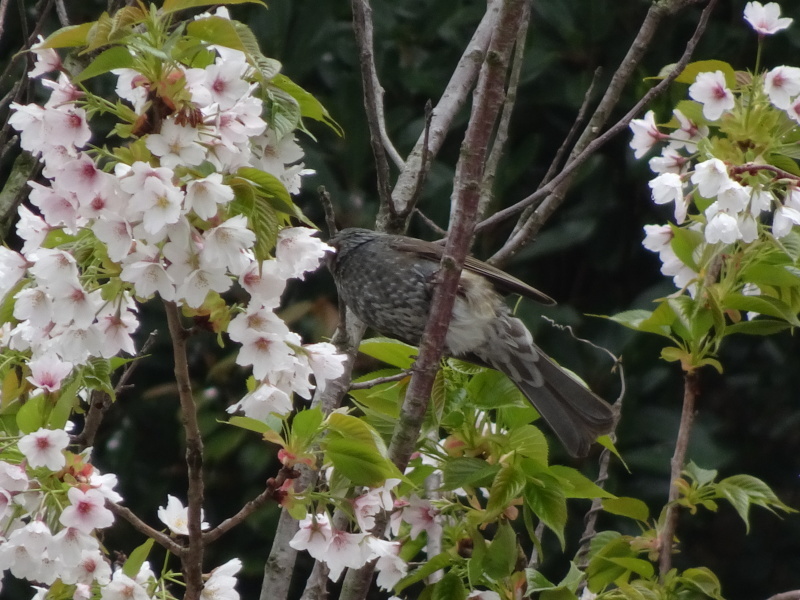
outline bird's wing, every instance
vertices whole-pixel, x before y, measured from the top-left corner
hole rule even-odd
[[[467,256],[463,267],[469,271],[481,275],[491,282],[495,287],[507,293],[516,293],[547,305],[555,305],[556,301],[547,295],[499,269],[472,257]],[[395,249],[401,252],[410,252],[432,261],[440,262],[443,254],[443,246],[432,242],[401,236],[394,236],[390,244]]]

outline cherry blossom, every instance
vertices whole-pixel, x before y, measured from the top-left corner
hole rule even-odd
[[[731,181],[728,172],[727,167],[724,162],[716,158],[701,162],[697,165],[694,172],[691,177],[691,181],[698,186],[698,190],[701,195],[706,198],[714,198],[721,190],[730,185]]]
[[[674,213],[676,222],[681,223],[685,220],[688,207],[683,190],[683,182],[681,176],[675,173],[668,172],[660,175],[649,182],[652,192],[653,201],[657,204],[667,204],[671,202],[675,203]]]
[[[239,594],[234,589],[237,582],[235,575],[239,572],[242,566],[241,560],[237,559],[232,559],[224,564],[214,569],[205,583],[200,596],[201,600],[239,600]]]
[[[179,165],[193,166],[201,164],[205,157],[205,149],[198,142],[198,131],[194,128],[184,125],[177,124],[173,118],[163,122],[160,133],[148,135],[146,142],[147,148],[155,155],[159,157],[161,166],[171,169]]]
[[[53,392],[59,390],[63,380],[71,373],[73,366],[71,363],[60,360],[57,356],[50,354],[39,356],[29,361],[28,366],[31,371],[31,376],[26,378],[35,386],[47,392]]]
[[[66,460],[63,451],[69,443],[69,435],[63,430],[51,430],[40,428],[36,432],[23,436],[18,443],[19,450],[25,456],[29,466],[33,468],[44,467],[52,471],[57,471],[65,466]]]
[[[159,507],[157,516],[173,533],[181,535],[189,535],[188,524],[188,507],[184,507],[180,500],[172,495],[168,495],[167,505],[163,507]],[[203,521],[201,524],[201,529],[207,529],[210,525]],[[203,518],[203,512],[201,509],[201,521]]]
[[[68,492],[68,498],[72,504],[62,511],[59,520],[64,526],[73,528],[87,534],[96,529],[106,528],[114,523],[114,515],[104,506],[105,498],[99,491],[92,489],[84,491],[73,486]]]
[[[268,383],[260,384],[255,390],[245,395],[242,399],[226,409],[230,413],[234,413],[240,410],[248,417],[260,420],[266,420],[270,415],[275,414],[282,416],[289,414],[293,408],[292,398],[286,391]]]
[[[222,173],[213,173],[204,178],[194,179],[187,183],[184,206],[186,210],[193,210],[201,219],[210,219],[216,215],[220,205],[225,205],[233,199],[234,195],[231,187],[222,183]]]
[[[777,107],[784,110],[788,109],[793,99],[800,94],[800,68],[785,66],[778,66],[769,71],[764,78],[764,89],[768,95],[772,103]]]
[[[111,581],[108,585],[102,587],[100,596],[101,600],[150,600],[150,596],[145,589],[142,584],[125,575],[121,569],[113,573]]]
[[[30,50],[35,54],[36,58],[33,69],[28,74],[32,79],[48,73],[62,69],[62,63],[58,54],[54,49],[41,47],[44,40],[43,36],[39,35],[36,43],[31,46]]]
[[[694,83],[689,86],[689,96],[703,105],[703,116],[710,121],[716,121],[727,111],[732,110],[735,104],[733,95],[726,83],[724,73],[720,70],[713,72],[703,72],[698,74]]]
[[[655,122],[655,116],[653,111],[648,111],[645,115],[643,119],[633,119],[630,123],[629,127],[633,133],[633,137],[630,143],[630,147],[634,150],[634,155],[636,159],[641,158],[655,146],[655,144],[668,138],[668,136],[660,132]]]
[[[760,35],[771,35],[781,30],[789,27],[794,19],[780,17],[781,10],[779,4],[772,2],[763,5],[755,0],[747,3],[744,10],[744,18],[753,28]]]
[[[303,278],[305,273],[316,269],[327,252],[334,252],[333,248],[316,238],[316,231],[309,228],[299,227],[281,229],[276,247],[276,258],[285,277],[290,278]]]

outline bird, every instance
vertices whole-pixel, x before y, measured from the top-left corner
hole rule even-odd
[[[615,424],[615,413],[611,406],[559,366],[534,343],[532,335],[523,322],[512,314],[500,292],[520,294],[545,304],[555,304],[550,297],[503,271],[472,257],[467,257],[461,274],[445,344],[445,355],[497,370],[507,375],[536,409],[555,434],[569,454],[575,457],[586,456],[597,437],[611,432]],[[334,278],[339,298],[365,324],[381,334],[415,346],[419,345],[430,312],[435,278],[440,266],[443,247],[435,243],[400,235],[388,234],[361,228],[347,228],[339,231],[327,242],[336,250],[328,257],[328,266]]]

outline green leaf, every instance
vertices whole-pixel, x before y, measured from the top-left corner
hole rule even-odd
[[[231,20],[216,16],[212,16],[207,18],[196,20],[189,23],[186,28],[186,33],[191,36],[212,44],[234,49],[244,52],[245,48]]]
[[[228,424],[251,431],[262,434],[273,429],[268,424],[263,421],[247,417],[235,416],[227,420]]]
[[[359,347],[359,351],[364,354],[393,366],[403,369],[408,369],[414,364],[418,352],[417,348],[401,342],[387,338],[379,338],[372,338],[362,341]]]
[[[509,431],[506,437],[508,448],[522,456],[533,459],[539,462],[543,465],[547,465],[548,461],[548,446],[546,438],[542,431],[535,426],[530,424],[526,424],[514,428]]]
[[[597,485],[577,470],[573,468],[560,465],[554,465],[549,468],[549,472],[558,479],[569,484],[563,487],[566,498],[586,498],[590,499],[599,498],[615,498],[617,497]]]
[[[39,47],[42,48],[61,48],[82,46],[86,45],[88,34],[96,22],[90,22],[77,25],[73,25],[64,27],[50,34]]]
[[[134,60],[127,47],[123,46],[114,46],[102,52],[82,71],[72,79],[73,83],[78,83],[118,68],[129,68],[133,66]]]
[[[607,560],[622,567],[626,570],[637,574],[645,578],[652,578],[654,574],[654,569],[653,564],[643,559],[628,557],[606,557]]]
[[[284,75],[278,74],[272,78],[270,84],[290,94],[298,103],[302,117],[307,117],[326,124],[339,136],[344,136],[344,131],[340,125],[331,117],[329,113],[319,101],[311,94]]]
[[[564,531],[567,517],[566,497],[557,479],[543,473],[537,473],[536,478],[542,481],[542,486],[534,482],[529,482],[524,493],[525,501],[531,510],[543,523],[555,533],[563,549],[565,545]]]
[[[661,303],[654,311],[650,311],[639,309],[625,311],[609,317],[609,319],[631,329],[669,337],[670,333],[670,327],[675,319],[675,315],[666,303]]]
[[[78,392],[82,386],[81,378],[75,377],[70,382],[59,390],[59,394],[54,406],[48,418],[46,426],[50,429],[63,429],[65,426],[78,402]]]
[[[357,441],[371,448],[380,454],[382,457],[386,457],[388,453],[385,443],[377,431],[361,419],[350,415],[334,412],[327,417],[326,424],[327,428],[331,431],[337,433],[347,440]]]
[[[616,532],[601,532],[591,543],[592,550],[590,561],[586,570],[587,580],[587,586],[590,591],[596,594],[601,592],[609,585],[616,582],[630,570],[616,561],[620,559],[637,558],[631,547],[629,541]]]
[[[689,462],[684,469],[684,473],[690,477],[700,486],[704,486],[713,482],[716,478],[718,474],[718,471],[713,469],[704,469],[700,467],[692,461]]]
[[[750,312],[750,311],[776,318],[781,319],[794,326],[800,326],[800,322],[791,307],[776,298],[764,295],[754,296],[732,293],[725,296],[722,300],[723,308]]]
[[[503,466],[497,474],[490,489],[489,497],[486,508],[486,514],[483,520],[488,520],[493,519],[499,515],[516,499],[521,495],[525,488],[527,481],[525,473],[514,463]]]
[[[792,329],[792,325],[784,321],[780,321],[769,319],[755,319],[727,325],[724,331],[725,335],[739,334],[752,335],[772,335],[788,329]]]
[[[768,485],[759,479],[749,475],[736,475],[724,479],[716,484],[717,496],[728,500],[745,523],[746,531],[749,532],[749,509],[751,505],[761,506],[770,510],[774,507],[787,512],[796,512],[792,508],[783,503],[776,495]]]
[[[500,469],[499,465],[488,463],[482,459],[470,457],[458,457],[446,461],[443,467],[442,488],[447,491],[464,487],[486,487],[490,485]]]
[[[696,78],[699,73],[708,72],[722,71],[725,77],[726,85],[730,88],[736,87],[736,78],[735,71],[729,63],[719,60],[703,60],[689,63],[675,80],[677,82],[691,84],[695,82]]]
[[[315,437],[323,421],[323,412],[318,408],[310,408],[312,409],[303,410],[297,413],[292,420],[291,428],[291,432],[293,439],[306,442],[306,444]]]
[[[375,487],[383,484],[387,478],[394,477],[402,479],[401,475],[394,465],[383,456],[371,445],[360,441],[341,438],[329,438],[325,443],[325,452],[327,460],[331,462],[336,470],[346,477],[354,484]]]
[[[232,5],[250,3],[260,4],[266,8],[267,4],[262,0],[174,0],[164,0],[161,10],[162,13],[167,14],[181,10],[196,8],[214,5]]]
[[[488,550],[484,558],[483,565],[485,573],[494,579],[501,579],[506,577],[513,573],[517,560],[517,537],[515,532],[509,523],[505,521],[499,524],[497,531],[493,539],[489,545]]]
[[[47,404],[47,400],[44,394],[40,394],[28,400],[22,405],[16,415],[16,422],[19,429],[20,433],[27,434],[34,432],[45,425],[45,409]]]
[[[514,383],[505,375],[496,370],[490,369],[481,372],[472,377],[466,388],[474,406],[485,409],[492,409],[510,406],[526,406],[527,402],[524,396]]]
[[[516,532],[510,523],[506,520],[499,522],[493,540],[487,545],[483,560],[483,570],[490,578],[499,580],[505,578],[514,573],[520,558],[520,550]]]
[[[697,271],[698,267],[694,256],[694,252],[697,247],[704,243],[703,233],[672,224],[670,225],[673,236],[670,245],[675,254],[681,261],[692,269]]]
[[[433,589],[431,600],[465,600],[467,596],[467,591],[462,582],[460,577],[453,572],[449,572],[443,576],[441,580],[436,583]]]
[[[619,497],[617,498],[607,498],[602,500],[602,505],[604,510],[609,513],[627,517],[646,523],[649,518],[649,509],[645,503],[637,498],[625,497]]]
[[[155,540],[149,537],[145,542],[132,551],[123,565],[122,570],[125,575],[131,578],[135,578],[141,569],[141,568],[148,556],[154,544]]]
[[[442,553],[433,557],[414,571],[410,573],[396,584],[393,591],[398,594],[407,587],[424,579],[436,571],[453,566],[453,556],[449,553]]]
[[[714,573],[705,567],[691,568],[685,570],[677,579],[689,587],[692,587],[706,596],[718,600],[723,600],[721,593],[721,585],[718,579]]]

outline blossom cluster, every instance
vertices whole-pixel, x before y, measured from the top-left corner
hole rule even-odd
[[[672,244],[677,225],[701,235],[705,245],[750,244],[766,233],[778,240],[787,236],[800,221],[800,177],[774,165],[786,165],[790,159],[782,155],[787,143],[800,129],[800,67],[778,66],[764,73],[756,72],[746,77],[735,77],[733,71],[699,71],[688,89],[690,100],[679,103],[669,123],[659,127],[652,111],[630,123],[633,136],[630,144],[636,158],[641,158],[657,145],[664,144],[661,153],[649,160],[650,169],[657,175],[649,182],[654,203],[673,207],[674,225],[646,225],[643,245],[648,249],[658,253],[662,262],[662,273],[672,276],[677,287],[692,292],[698,273],[698,266],[677,255]],[[790,26],[792,19],[780,18],[780,7],[775,3],[748,2],[744,17],[762,38]],[[695,259],[703,254],[703,247],[694,250]],[[744,84],[736,85],[734,80],[746,80]]]
[[[312,390],[341,373],[343,359],[329,343],[305,345],[275,313],[287,282],[317,268],[330,248],[303,226],[263,232],[251,218],[258,210],[246,202],[259,179],[296,194],[305,171],[302,150],[291,132],[280,135],[265,121],[257,68],[243,51],[219,46],[207,46],[213,57],[206,66],[191,66],[173,60],[160,80],[145,68],[148,59],[130,48],[134,66],[115,69],[117,108],[73,83],[55,50],[38,46],[32,77],[58,71],[58,78],[41,80],[50,95],[45,104],[12,104],[11,126],[19,132],[21,147],[42,161],[43,183],[31,181],[30,206],[20,206],[17,232],[23,243],[19,251],[0,247],[0,298],[12,308],[13,319],[0,324],[0,352],[24,370],[18,399],[42,397],[55,402],[68,385],[82,397],[91,386],[82,375],[94,362],[136,352],[133,336],[139,327],[136,304],[156,296],[191,313],[217,306],[221,295],[237,285],[250,297],[246,305],[227,309],[232,318],[219,320],[219,329],[240,346],[235,362],[254,371],[251,392],[229,409],[257,419],[290,413],[293,393],[309,399]],[[74,599],[95,597],[99,587],[101,599],[148,598],[154,593],[155,578],[146,566],[135,580],[114,571],[102,553],[95,531],[112,525],[113,515],[104,504],[123,500],[113,490],[113,476],[100,476],[87,460],[68,452],[69,435],[53,420],[4,449],[0,471],[0,570],[48,586],[57,580],[75,586]],[[92,143],[91,116],[99,111],[133,115],[127,129],[117,126],[124,143],[114,150]],[[239,598],[233,587],[240,563],[234,561],[211,572],[203,597],[227,600]],[[186,514],[178,501],[172,497],[158,515],[174,534],[185,535]],[[259,249],[260,237],[275,234],[274,246]],[[229,18],[224,8],[197,18]],[[74,477],[75,461],[86,466]]]

